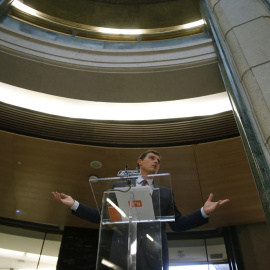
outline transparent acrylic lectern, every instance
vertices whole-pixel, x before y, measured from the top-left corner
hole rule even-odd
[[[126,270],[147,269],[162,269],[162,222],[175,221],[174,210],[174,204],[171,186],[170,173],[158,174],[141,176],[135,175],[124,175],[120,177],[106,178],[100,178],[93,180],[89,180],[92,191],[95,198],[102,194],[102,203],[98,205],[98,200],[95,199],[101,216],[99,239],[98,253],[96,269],[122,269]],[[150,179],[150,185],[141,186],[136,185],[136,181],[146,179]]]

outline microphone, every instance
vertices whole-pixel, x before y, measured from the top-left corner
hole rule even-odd
[[[117,177],[118,176],[122,178],[124,178],[127,183],[127,185],[131,186],[131,179],[129,178],[140,175],[141,172],[140,169],[131,170],[130,171],[128,166],[126,163],[125,170],[122,170],[118,171]]]
[[[140,175],[141,172],[140,169],[135,169],[137,170],[122,170],[118,171],[118,172],[117,176],[122,177],[127,177]]]

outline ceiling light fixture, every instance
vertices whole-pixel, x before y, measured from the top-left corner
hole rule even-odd
[[[99,28],[98,32],[107,34],[111,34],[126,35],[140,35],[144,32],[142,30],[138,29],[122,29],[106,28]]]
[[[37,15],[37,11],[34,9],[29,7],[21,2],[17,0],[15,0],[12,2],[12,6],[17,9],[21,11],[30,15],[36,16]]]
[[[150,34],[175,31],[190,29],[196,27],[198,27],[204,25],[204,21],[202,19],[197,21],[181,25],[165,27],[161,28],[143,29],[129,29],[109,28],[93,26],[85,25],[83,26],[87,28],[91,27],[92,31],[101,33],[105,34],[120,35],[134,35],[136,36],[146,34]],[[11,5],[16,9],[20,11],[29,15],[43,17],[48,19],[48,15],[42,13],[24,4],[20,1],[18,0],[14,0]],[[51,20],[55,20],[57,18],[55,18],[51,16]],[[65,21],[66,24],[69,21]]]
[[[182,25],[182,26],[184,29],[188,29],[204,25],[205,23],[203,19],[196,21]]]
[[[193,117],[211,115],[233,110],[232,109],[226,92],[205,96],[187,99],[179,100],[157,102],[127,103],[99,102],[79,100],[61,97],[40,93],[17,87],[0,82],[0,102],[2,102],[27,109],[49,114],[54,115],[72,118],[85,119],[103,120],[130,121],[172,119],[176,119],[188,117]]]
[[[102,167],[102,163],[98,161],[92,161],[90,164],[91,167],[95,169],[98,169]]]

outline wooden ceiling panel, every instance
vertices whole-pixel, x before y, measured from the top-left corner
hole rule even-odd
[[[238,136],[239,134],[232,111],[225,112],[220,114],[194,118],[174,119],[150,121],[132,122],[123,122],[119,121],[101,122],[90,120],[60,117],[20,108],[6,104],[0,102],[0,112],[3,116],[0,120],[0,126],[2,130],[40,138],[56,140],[65,142],[114,147],[160,147],[180,145],[185,145],[202,142],[216,140]]]

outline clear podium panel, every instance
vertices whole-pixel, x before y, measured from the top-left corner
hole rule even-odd
[[[126,269],[130,270],[143,269],[162,269],[162,246],[160,212],[160,188],[151,189],[150,186],[140,187],[129,187],[117,187],[113,190],[108,190],[104,192],[102,203],[101,219],[99,241],[97,264],[97,269]]]
[[[169,172],[163,174],[143,175],[118,177],[104,178],[100,178],[89,181],[95,200],[98,210],[103,208],[102,200],[103,192],[105,197],[107,193],[113,190],[117,190],[123,194],[127,194],[122,196],[121,195],[120,202],[124,200],[128,193],[127,190],[132,188],[133,190],[137,188],[143,189],[144,187],[145,192],[140,193],[141,195],[148,192],[147,189],[151,189],[150,193],[152,197],[152,201],[155,202],[156,198],[157,189],[161,190],[158,197],[165,204],[162,204],[159,213],[154,203],[155,217],[154,219],[166,222],[173,221],[175,220],[173,195],[171,187],[171,181]],[[138,178],[151,179],[153,184],[149,186],[142,187],[137,185]],[[115,193],[115,195],[111,195],[112,197],[112,202],[118,202],[116,196],[120,197],[120,193]],[[114,212],[117,215],[119,215],[112,206],[108,211],[111,211],[111,216]],[[153,218],[148,218],[151,220]]]
[[[153,189],[148,186],[142,187],[117,187],[113,190],[108,191],[104,191],[103,199],[102,212],[102,224],[106,224],[129,223],[130,221],[138,223],[139,222],[147,222],[160,221],[161,214],[160,209],[160,188],[155,188]]]

